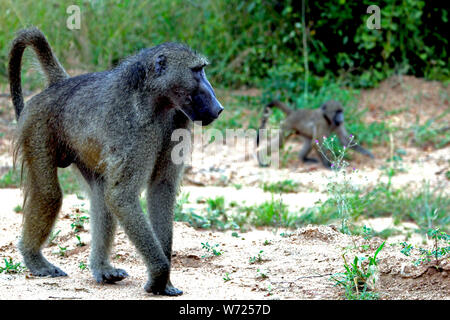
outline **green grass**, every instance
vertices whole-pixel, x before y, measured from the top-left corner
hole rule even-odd
[[[71,223],[71,227],[75,233],[77,233],[84,230],[84,224],[88,222],[90,218],[87,216],[82,216],[79,214],[75,214],[77,215],[72,215],[71,218],[74,221]]]
[[[293,227],[295,222],[296,217],[294,213],[289,212],[287,205],[277,200],[272,199],[272,200],[264,202],[260,204],[249,206],[243,206],[239,207],[238,211],[245,214],[246,217],[248,217],[248,223],[254,226],[259,227],[264,226],[287,227]]]
[[[73,172],[71,168],[67,168],[65,169],[58,169],[58,176],[59,182],[63,191],[64,195],[71,194],[78,194],[82,189],[80,185],[78,176]]]
[[[339,210],[335,198],[331,197],[324,201],[320,201],[311,207],[293,211],[285,204],[276,199],[272,199],[255,205],[249,205],[232,201],[227,206],[224,197],[208,198],[201,201],[205,203],[204,209],[194,209],[189,206],[189,194],[183,194],[178,198],[175,213],[175,220],[188,222],[194,228],[221,230],[239,230],[243,233],[251,227],[278,227],[295,228],[310,224],[323,225],[339,223],[342,219],[342,214]],[[438,227],[447,232],[450,228],[450,198],[445,194],[444,190],[425,183],[420,189],[403,188],[395,189],[383,183],[381,183],[373,187],[360,189],[356,188],[346,195],[346,203],[348,214],[348,227],[352,234],[364,234],[363,229],[357,225],[360,220],[381,217],[393,217],[395,225],[404,222],[415,222],[419,227],[418,232],[425,234],[430,227]],[[385,238],[399,234],[400,230],[394,227],[379,231],[380,232],[370,231],[370,235]]]
[[[4,266],[0,266],[0,273],[19,273],[23,272],[26,268],[27,267],[22,266],[20,262],[15,263],[10,257],[8,261],[8,259],[4,258]]]
[[[378,263],[377,257],[385,244],[384,241],[374,252],[373,256],[355,256],[352,262],[348,262],[346,255],[343,254],[344,265],[345,271],[341,273],[335,274],[330,278],[335,282],[335,286],[341,286],[344,290],[344,295],[347,300],[375,300],[379,298],[379,294],[370,288],[375,285],[376,279],[375,274],[377,273]]]
[[[264,192],[279,193],[296,193],[301,185],[300,183],[290,179],[286,180],[284,180],[276,182],[265,182],[262,184],[262,188]]]
[[[444,116],[450,112],[447,110],[440,115],[435,118],[428,119],[424,124],[419,124],[419,118],[417,115],[416,121],[409,129],[411,133],[410,136],[412,136],[414,144],[419,147],[424,148],[428,146],[432,146],[434,148],[442,148],[450,144],[450,133],[449,124],[445,122],[439,122]]]
[[[73,68],[94,71],[104,70],[115,65],[122,59],[142,49],[167,41],[178,41],[187,43],[195,49],[211,57],[223,57],[214,61],[208,71],[215,75],[219,75],[231,58],[223,59],[227,55],[231,56],[238,48],[228,45],[233,42],[233,35],[227,33],[228,23],[221,13],[226,3],[209,1],[204,3],[187,2],[180,0],[129,1],[125,0],[110,4],[105,0],[81,2],[50,0],[36,2],[29,0],[14,1],[6,0],[0,2],[0,31],[0,75],[6,80],[6,63],[10,44],[17,30],[32,25],[39,27],[47,37],[56,55],[63,63],[67,69]],[[66,21],[69,16],[66,12],[67,7],[73,4],[79,5],[81,13],[81,30],[71,30],[67,28]],[[30,86],[30,73],[26,73],[25,79],[26,87]],[[217,33],[222,35],[220,43],[210,40],[216,38]],[[44,82],[40,80],[42,88]],[[72,64],[68,65],[69,60]]]
[[[212,245],[207,242],[205,243],[202,242],[201,244],[203,249],[207,252],[206,254],[201,257],[203,258],[211,257],[213,256],[217,256],[215,257],[222,255],[223,253],[224,252],[219,249],[219,244]]]
[[[3,175],[0,179],[0,188],[19,188],[21,180],[20,179],[20,171],[18,170],[9,169],[8,172]]]
[[[395,224],[407,221],[416,223],[419,227],[422,233],[426,233],[429,227],[438,226],[445,230],[450,230],[450,217],[447,212],[450,212],[450,198],[446,195],[442,189],[434,188],[425,183],[420,190],[386,188],[386,184],[380,184],[369,190],[357,190],[347,198],[347,202],[350,214],[350,222],[355,222],[359,219],[393,216]],[[327,224],[336,222],[340,220],[340,215],[332,198],[327,200],[303,211],[295,222],[295,225],[320,224]],[[378,234],[378,236],[385,237],[395,234],[396,230],[386,230]],[[353,227],[353,231],[357,227]]]
[[[74,194],[80,192],[81,190],[77,175],[69,168],[65,169],[58,169],[58,178],[62,189],[64,194]],[[11,169],[0,178],[0,188],[19,188],[21,185],[21,171],[17,169],[15,170]]]

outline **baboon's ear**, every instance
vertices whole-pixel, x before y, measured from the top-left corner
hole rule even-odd
[[[142,88],[144,84],[146,77],[146,71],[144,66],[142,63],[138,61],[130,66],[128,78],[128,83],[131,88],[136,89]]]
[[[320,108],[322,112],[326,112],[327,106],[327,104],[325,103],[323,103]]]
[[[162,54],[158,56],[155,61],[155,75],[158,76],[163,75],[161,74],[165,71],[167,64],[167,57]]]

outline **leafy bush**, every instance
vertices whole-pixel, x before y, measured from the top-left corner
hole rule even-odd
[[[448,28],[448,7],[441,3],[412,0],[385,0],[377,3],[381,10],[381,30],[369,30],[365,24],[370,15],[365,12],[372,1],[306,1],[305,23],[302,18],[302,1],[294,0],[204,0],[158,0],[136,1],[124,0],[111,2],[104,0],[78,2],[81,12],[81,30],[69,30],[66,26],[68,4],[55,0],[38,1],[0,1],[0,75],[6,80],[6,66],[9,47],[15,31],[26,26],[35,25],[42,29],[49,39],[59,58],[69,67],[94,71],[112,67],[125,57],[144,47],[148,47],[167,41],[182,41],[208,56],[212,63],[208,70],[216,83],[226,86],[258,85],[261,79],[271,79],[275,86],[294,92],[302,92],[306,85],[312,88],[321,86],[324,81],[338,77],[346,84],[362,87],[372,86],[393,73],[405,73],[441,80],[449,78],[448,40],[444,33]],[[305,78],[303,35],[307,41],[309,77]]]

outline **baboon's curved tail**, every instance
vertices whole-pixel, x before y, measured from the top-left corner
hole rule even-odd
[[[28,46],[32,47],[36,54],[47,79],[49,85],[56,83],[68,77],[68,75],[57,59],[54,55],[44,35],[39,29],[33,27],[26,29],[20,30],[17,34],[16,38],[13,40],[11,50],[9,56],[9,62],[8,69],[11,95],[13,104],[15,108],[16,118],[18,119],[24,106],[24,103],[21,84],[21,63],[24,50]]]

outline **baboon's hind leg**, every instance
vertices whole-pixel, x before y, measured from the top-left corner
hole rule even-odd
[[[90,214],[91,220],[91,231],[92,237],[91,246],[90,267],[95,280],[99,283],[114,283],[122,280],[129,276],[125,270],[115,268],[109,263],[109,258],[116,228],[116,220],[108,210],[106,207],[104,200],[104,192],[103,183],[100,181],[95,181],[90,183],[91,189],[91,210]]]
[[[55,277],[68,275],[66,273],[46,260],[42,254],[41,250],[49,235],[53,227],[62,204],[62,193],[57,176],[57,168],[53,160],[45,152],[28,155],[24,155],[27,160],[28,174],[26,182],[26,193],[27,197],[24,209],[24,217],[22,237],[19,244],[19,248],[24,259],[25,264],[32,274],[36,276],[48,276]]]

